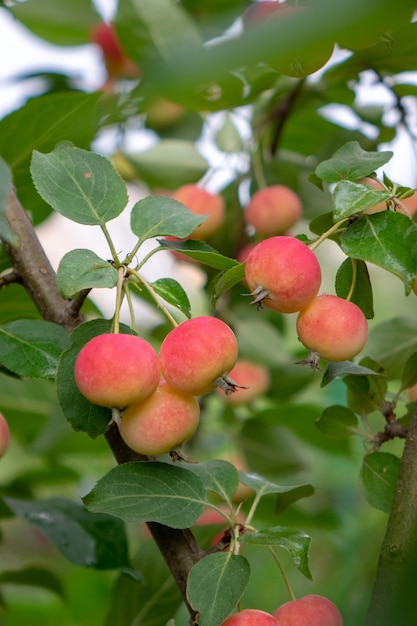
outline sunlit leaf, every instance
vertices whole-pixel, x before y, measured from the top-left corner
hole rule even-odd
[[[87,249],[77,249],[69,252],[62,258],[58,267],[57,276],[57,285],[61,293],[64,298],[69,298],[73,296],[83,289],[94,288],[112,288],[117,284],[118,274],[117,270],[107,261],[101,258],[92,251]]]
[[[358,142],[354,141],[350,141],[345,144],[335,152],[331,158],[320,163],[315,170],[316,175],[327,183],[337,183],[343,179],[352,181],[356,181],[372,173],[377,169],[387,163],[393,155],[391,151],[371,152],[362,149]]]

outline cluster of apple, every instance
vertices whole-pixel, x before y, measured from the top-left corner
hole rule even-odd
[[[328,599],[320,595],[310,594],[296,600],[292,600],[282,605],[272,614],[256,609],[245,609],[228,617],[222,626],[337,626],[343,626],[343,620],[340,612],[336,606]]]
[[[260,307],[266,306],[281,313],[298,313],[296,326],[299,339],[311,352],[327,360],[336,361],[348,360],[358,354],[364,346],[368,335],[367,321],[361,309],[352,302],[334,295],[327,294],[317,295],[321,284],[321,269],[316,256],[309,246],[295,237],[284,235],[264,239],[251,250],[247,258],[245,268],[245,278],[254,298],[253,303]]]
[[[192,436],[198,427],[200,414],[198,397],[220,387],[230,393],[236,386],[226,377],[237,361],[238,347],[236,337],[229,326],[217,318],[210,316],[197,316],[176,326],[164,338],[158,354],[148,342],[139,336],[119,333],[106,333],[93,338],[83,346],[76,359],[74,371],[75,382],[79,390],[90,402],[113,409],[113,414],[118,424],[121,436],[127,445],[133,450],[144,455],[155,456],[173,451]]]

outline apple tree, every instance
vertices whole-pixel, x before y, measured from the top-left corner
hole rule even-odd
[[[412,1],[306,0],[297,1],[119,0],[109,22],[89,0],[3,2],[0,10],[47,44],[58,47],[91,46],[100,56],[105,79],[96,91],[76,83],[68,73],[45,70],[19,77],[30,96],[21,106],[0,120],[0,503],[1,537],[0,595],[2,623],[139,626],[281,624],[409,626],[417,617],[417,604],[413,596],[417,557],[417,323],[415,318],[417,285],[417,181],[390,174],[404,160],[401,145],[415,150],[417,32]],[[364,104],[364,89],[373,101]]]

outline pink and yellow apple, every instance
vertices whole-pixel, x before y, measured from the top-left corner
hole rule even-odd
[[[162,374],[170,385],[181,392],[196,396],[205,394],[215,389],[227,375],[236,363],[238,355],[238,347],[237,340],[231,328],[220,319],[210,316],[198,316],[181,323],[166,336],[161,345],[160,352],[160,361]]]
[[[318,292],[321,282],[321,270],[317,258],[307,245],[295,237],[287,236],[275,236],[262,241],[249,253],[245,267],[245,278],[254,298],[253,303],[284,313],[291,313],[299,311],[307,306],[314,298]]]
[[[131,405],[122,414],[119,425],[120,434],[125,443],[133,450],[138,453],[150,456],[156,456],[170,452],[190,438],[195,432],[199,423],[200,410],[198,401],[195,397],[185,394],[173,388],[162,379],[159,386],[145,401]]]
[[[239,359],[227,376],[234,382],[238,384],[234,392],[227,394],[221,389],[216,390],[230,404],[235,405],[244,404],[248,404],[252,402],[257,398],[261,396],[268,390],[270,383],[270,376],[269,371],[264,365],[253,362],[247,359]]]
[[[225,217],[225,203],[221,194],[211,193],[195,184],[187,184],[180,187],[173,193],[172,197],[183,204],[193,213],[197,215],[207,216],[206,220],[196,228],[190,236],[191,239],[201,240],[205,240],[218,231],[223,224]]]
[[[342,361],[350,359],[357,355],[363,348],[366,342],[368,334],[368,328],[367,321],[363,312],[356,304],[334,295],[324,294],[313,299],[308,306],[299,313],[296,324],[298,336],[303,345],[310,350],[317,353],[323,358],[330,361]]]
[[[222,626],[276,626],[276,621],[273,615],[261,610],[255,609],[245,609],[230,616],[223,622]]]
[[[0,413],[0,458],[4,456],[8,448],[10,439],[10,433],[8,423],[5,417]]]
[[[310,594],[296,600],[287,602],[281,606],[273,613],[276,621],[276,626],[343,626],[343,621],[341,613],[335,605],[328,599],[320,595]]]
[[[106,333],[93,338],[82,348],[75,362],[74,375],[76,384],[80,392],[91,402],[102,406],[121,409],[131,404],[143,401],[150,396],[159,384],[160,376],[160,370],[158,357],[153,347],[142,338],[135,335],[110,333]]]
[[[258,235],[262,237],[267,237],[284,234],[301,218],[303,210],[302,204],[300,198],[293,190],[286,186],[277,184],[260,189],[254,193],[244,213],[244,217],[246,224],[253,227]]]

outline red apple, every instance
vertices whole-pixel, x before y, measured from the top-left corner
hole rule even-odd
[[[3,457],[7,450],[9,445],[10,435],[9,427],[7,422],[4,416],[0,413],[0,458]]]
[[[343,626],[343,620],[340,612],[336,606],[328,599],[320,595],[310,594],[296,600],[287,602],[281,606],[273,613],[276,620],[276,626]]]
[[[222,626],[277,626],[275,618],[270,614],[264,611],[255,609],[245,609],[230,616],[223,622]]]
[[[234,393],[226,394],[224,390],[220,389],[217,390],[229,404],[237,405],[242,404],[248,404],[252,402],[257,398],[261,396],[268,390],[270,383],[270,376],[269,371],[264,365],[256,363],[246,359],[238,359],[235,365],[227,376],[238,385]]]
[[[356,304],[334,295],[324,294],[316,297],[305,309],[300,312],[297,321],[297,330],[300,341],[310,350],[317,353],[323,358],[330,361],[341,361],[350,359],[357,355],[365,345],[368,334],[367,321],[363,312]]]
[[[253,195],[245,211],[244,216],[246,224],[253,227],[259,236],[266,237],[283,234],[289,230],[301,217],[303,209],[299,196],[291,189],[284,185],[273,185],[258,190]]]
[[[225,217],[225,203],[223,197],[219,194],[215,193],[211,193],[194,184],[186,184],[177,189],[173,194],[172,197],[183,204],[193,213],[197,215],[207,216],[206,220],[194,230],[190,237],[192,239],[205,240],[219,230],[223,224]]]
[[[79,390],[87,399],[96,404],[112,408],[124,408],[131,404],[143,401],[152,394],[158,385],[160,378],[160,370],[158,357],[153,347],[142,338],[135,335],[106,333],[93,338],[82,348],[76,360],[74,372],[75,381]]]
[[[130,448],[138,453],[150,456],[156,456],[170,452],[190,438],[195,432],[199,423],[200,408],[196,398],[180,392],[161,380],[159,386],[145,401],[129,406],[122,414],[119,425],[120,436]]]
[[[197,396],[210,392],[223,382],[225,378],[235,364],[238,356],[238,346],[236,338],[230,327],[222,321],[214,317],[208,316],[199,316],[183,322],[173,329],[163,340],[160,350],[160,356],[161,370],[164,377],[171,386],[185,393]]]
[[[112,24],[103,22],[99,22],[94,27],[91,32],[90,38],[92,42],[96,43],[101,49],[108,74],[112,78],[136,78],[140,76],[139,69],[125,54],[121,47],[115,30]]]

